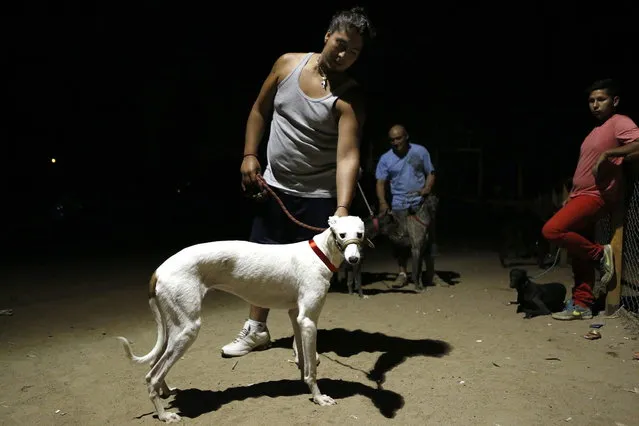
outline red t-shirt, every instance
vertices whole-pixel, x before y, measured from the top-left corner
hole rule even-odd
[[[581,195],[588,195],[603,198],[609,201],[615,201],[618,196],[618,183],[622,177],[622,157],[611,158],[600,165],[597,178],[593,175],[592,170],[597,160],[604,151],[624,145],[639,139],[639,129],[632,119],[624,115],[615,114],[602,124],[594,128],[584,140],[581,146],[579,160],[572,180],[573,186],[570,194],[571,198]]]

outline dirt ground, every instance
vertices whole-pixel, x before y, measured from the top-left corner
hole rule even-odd
[[[369,253],[364,266],[367,300],[348,295],[341,286],[331,290],[319,323],[318,349],[322,357],[318,372],[320,390],[337,400],[337,406],[321,407],[314,405],[291,359],[292,331],[285,311],[272,311],[269,321],[273,348],[234,359],[222,359],[219,348],[235,337],[248,313],[247,303],[219,291],[208,295],[204,303],[203,324],[198,340],[166,378],[169,385],[182,390],[164,403],[182,415],[185,424],[285,424],[289,425],[330,424],[511,425],[639,425],[639,364],[631,358],[639,344],[620,320],[598,317],[591,321],[557,322],[546,316],[524,321],[507,302],[516,299],[507,282],[508,272],[500,266],[496,253],[443,246],[436,266],[442,277],[454,283],[450,288],[430,287],[424,294],[415,294],[410,287],[390,291],[383,280],[391,280],[395,269],[385,245]],[[35,263],[2,269],[3,294],[0,309],[13,308],[13,316],[0,316],[0,382],[4,391],[0,397],[0,425],[48,425],[159,424],[143,383],[146,367],[128,361],[114,336],[123,335],[133,341],[136,354],[148,353],[156,339],[155,325],[147,304],[147,281],[153,269],[163,258],[164,254],[126,257],[106,257],[97,260]],[[539,280],[570,282],[570,269],[559,267]],[[604,323],[601,340],[589,341],[583,337],[592,322]]]

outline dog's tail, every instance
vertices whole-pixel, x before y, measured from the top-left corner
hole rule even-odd
[[[149,297],[149,305],[154,316],[157,326],[157,339],[154,347],[149,353],[143,356],[137,356],[133,354],[129,340],[122,336],[115,337],[122,342],[126,356],[133,361],[141,364],[155,361],[165,346],[166,342],[166,325],[157,304],[157,299],[154,294]],[[157,277],[154,273],[150,283],[154,289],[157,281]]]

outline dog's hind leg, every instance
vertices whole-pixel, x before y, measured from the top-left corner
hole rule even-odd
[[[167,327],[167,342],[165,351],[157,360],[146,376],[146,380],[150,398],[155,407],[159,419],[165,422],[176,422],[180,420],[179,414],[166,411],[160,399],[167,390],[171,393],[165,381],[166,376],[175,363],[180,359],[196,339],[201,326],[201,320],[200,316],[201,302],[199,294],[169,294],[158,294],[158,301],[165,316]]]
[[[175,413],[165,411],[162,403],[160,399],[160,394],[166,385],[165,381],[165,377],[176,362],[181,358],[191,345],[196,338],[200,327],[200,320],[186,324],[176,324],[168,326],[169,337],[167,349],[147,375],[146,380],[149,391],[149,397],[154,405],[159,419],[165,422],[176,422],[180,420],[180,416]]]
[[[303,372],[303,380],[308,386],[314,402],[323,406],[337,404],[334,400],[327,395],[322,394],[317,384],[316,374],[317,372],[317,363],[311,361],[317,357],[317,321],[324,301],[318,303],[318,305],[310,307],[301,307],[297,316],[297,323],[299,327],[301,336],[303,354],[300,366]]]
[[[164,399],[168,398],[173,395],[177,394],[177,390],[178,389],[169,387],[165,380],[163,380],[160,385],[159,390],[159,396]],[[158,361],[153,361],[155,362],[151,363],[151,369],[157,362]]]
[[[168,398],[173,395],[178,391],[174,388],[170,388],[164,379],[160,385],[159,396],[164,399]],[[162,351],[158,355],[150,364],[151,370],[155,365],[161,356],[166,350],[166,345],[167,347],[168,339],[164,344]]]

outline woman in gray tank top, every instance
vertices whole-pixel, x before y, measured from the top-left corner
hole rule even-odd
[[[324,36],[324,47],[320,53],[285,53],[277,59],[263,84],[250,112],[246,126],[243,160],[241,166],[242,188],[250,194],[256,194],[264,200],[255,203],[255,213],[250,240],[259,243],[283,244],[310,239],[316,233],[296,224],[288,218],[280,206],[258,183],[258,175],[275,191],[293,216],[309,226],[325,228],[330,215],[347,216],[355,190],[360,164],[359,140],[365,116],[362,98],[356,84],[345,72],[354,64],[367,41],[374,37],[374,31],[368,18],[362,8],[357,7],[334,15]],[[249,317],[236,339],[222,348],[222,356],[242,356],[253,350],[269,348],[270,336],[266,323],[269,310],[251,305]],[[263,176],[258,149],[270,117],[269,136],[266,149],[266,165]]]

